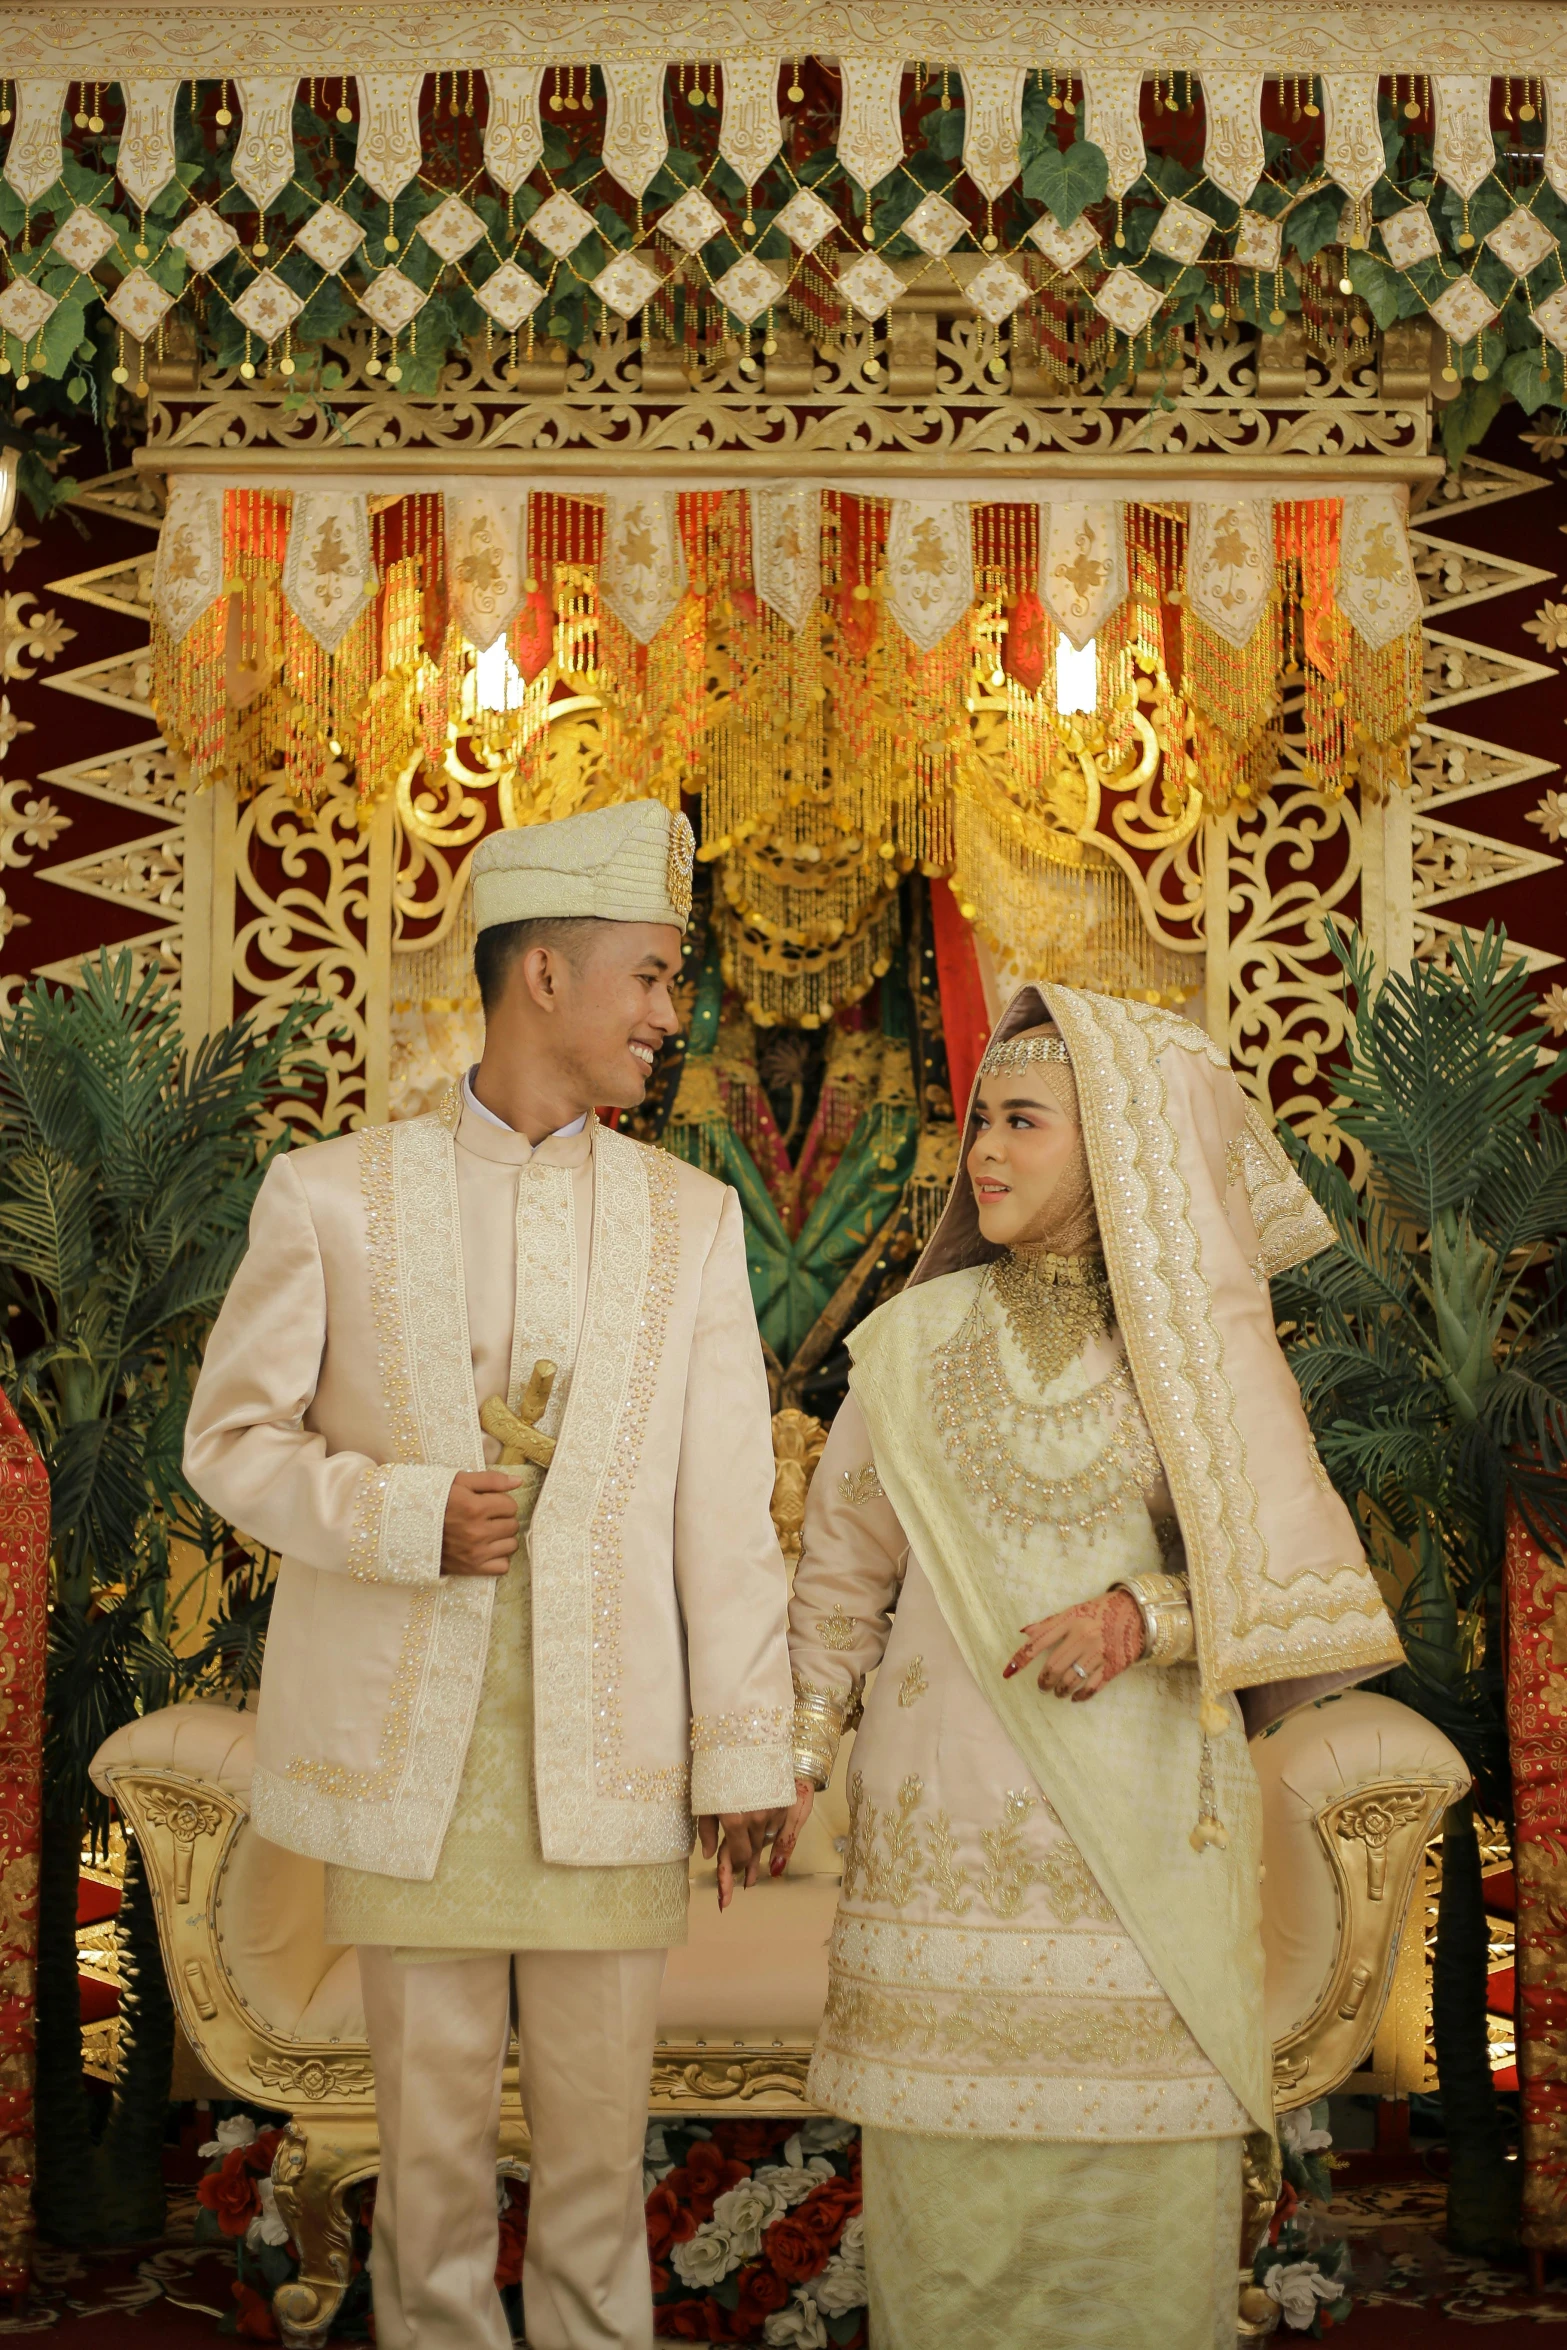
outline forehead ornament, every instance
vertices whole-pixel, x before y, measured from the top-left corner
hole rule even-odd
[[[1064,1041],[1058,1035],[1018,1037],[990,1046],[980,1065],[979,1075],[983,1077],[1018,1072],[1033,1063],[1069,1064],[1069,1055]]]

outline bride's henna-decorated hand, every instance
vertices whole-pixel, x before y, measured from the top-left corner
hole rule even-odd
[[[1131,1593],[1116,1589],[1024,1628],[1025,1642],[1004,1668],[1003,1677],[1008,1679],[1038,1658],[1043,1659],[1039,1688],[1078,1702],[1088,1699],[1141,1657],[1145,1643],[1142,1615]]]

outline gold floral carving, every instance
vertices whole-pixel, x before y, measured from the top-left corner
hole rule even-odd
[[[84,13],[64,0],[44,0],[8,33],[7,70],[16,76],[286,73],[344,74],[472,67],[477,56],[504,67],[723,54],[789,56],[802,53],[1035,66],[1043,62],[1244,71],[1493,72],[1504,56],[1514,74],[1567,71],[1567,33],[1551,12],[1518,0],[1492,0],[1482,15],[1454,0],[1407,7],[1336,0],[1280,0],[1266,12],[1152,4],[1084,16],[1076,6],[980,8],[970,0],[906,0],[868,12],[838,0],[804,9],[798,0],[734,0],[719,34],[705,0],[604,0],[575,9],[566,23],[552,7],[475,7],[452,0],[414,12],[259,8],[234,0],[228,8],[136,7],[117,0]]]

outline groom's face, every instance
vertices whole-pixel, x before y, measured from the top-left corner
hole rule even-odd
[[[583,924],[570,949],[538,945],[519,957],[511,987],[525,989],[535,1009],[548,1012],[548,1019],[535,1032],[581,1106],[634,1108],[642,1102],[662,1043],[678,1031],[679,1022],[669,988],[680,967],[681,935],[673,925],[596,921]]]

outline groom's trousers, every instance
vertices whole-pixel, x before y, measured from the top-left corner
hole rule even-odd
[[[496,2147],[514,1979],[521,2087],[532,2140],[529,2225],[522,2289],[528,2350],[652,2350],[652,2314],[642,2169],[657,2002],[666,1951],[529,1951],[407,1958],[382,1946],[359,1947],[382,2150],[370,2263],[379,2350],[510,2350],[510,2333],[493,2279],[497,2256]]]

